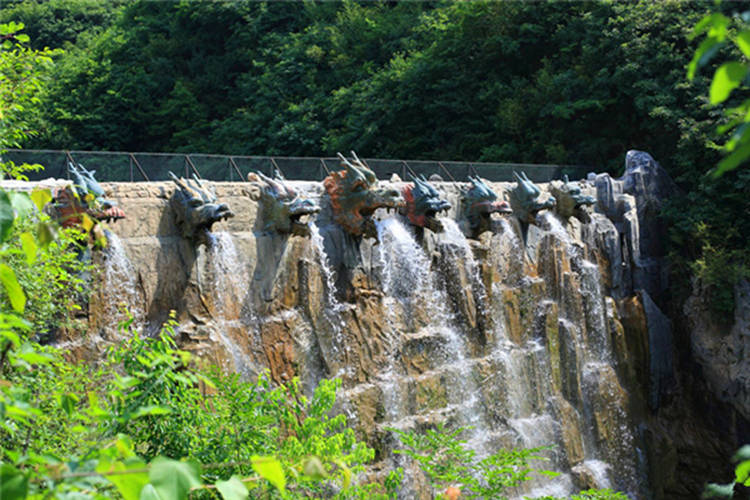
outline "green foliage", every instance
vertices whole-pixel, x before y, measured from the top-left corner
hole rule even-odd
[[[734,481],[724,484],[711,483],[706,486],[702,496],[703,499],[712,498],[724,498],[729,499],[734,498],[734,494],[737,489],[745,487],[743,491],[747,492],[750,487],[750,445],[745,445],[737,451],[732,458],[732,462],[737,464],[734,470]]]
[[[750,29],[747,22],[750,18],[750,10],[731,19],[720,13],[713,13],[705,16],[695,27],[691,36],[696,37],[705,34],[705,38],[698,48],[688,68],[688,78],[692,80],[698,69],[709,63],[714,55],[720,52],[721,48],[728,43],[737,46],[732,55],[741,55],[745,58],[741,61],[731,61],[721,64],[714,72],[709,91],[710,103],[716,105],[726,102],[734,90],[742,85],[750,71],[747,59],[750,55]],[[723,146],[723,150],[728,154],[718,165],[712,175],[719,176],[742,165],[750,156],[750,99],[746,99],[737,105],[725,110],[723,124],[719,129],[719,133],[729,133],[729,139]]]
[[[11,22],[6,24],[0,24],[0,95],[0,150],[9,147],[19,147],[21,143],[35,134],[32,125],[40,110],[40,102],[39,95],[43,89],[45,72],[51,68],[53,56],[58,55],[61,51],[48,49],[36,50],[28,48],[26,44],[29,40],[28,35],[20,33],[25,27],[22,23]],[[10,165],[11,172],[17,172],[17,167]]]
[[[537,454],[545,448],[501,450],[483,459],[477,459],[475,451],[465,446],[466,442],[457,438],[467,429],[461,428],[449,432],[440,423],[436,429],[428,429],[424,434],[394,429],[389,429],[398,435],[405,448],[394,451],[398,454],[403,454],[413,459],[428,477],[434,490],[439,493],[451,486],[460,488],[462,497],[471,498],[507,498],[504,494],[508,488],[514,487],[529,479],[532,472],[536,472],[554,477],[557,473],[533,469],[528,462],[536,460],[547,460]]]

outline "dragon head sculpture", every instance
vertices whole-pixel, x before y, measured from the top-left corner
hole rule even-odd
[[[590,216],[585,207],[595,204],[596,200],[593,196],[584,195],[579,183],[570,182],[566,174],[563,182],[557,181],[550,183],[550,191],[557,201],[556,208],[557,213],[562,217],[566,219],[574,216],[583,223],[587,223],[591,220]]]
[[[377,238],[377,231],[371,216],[377,208],[397,209],[403,207],[405,202],[398,190],[378,188],[376,175],[352,152],[353,158],[352,163],[339,153],[338,155],[345,169],[340,171],[332,172],[324,180],[324,186],[330,198],[334,221],[344,228],[348,233],[359,236],[361,235],[372,238]]]
[[[54,218],[64,227],[80,226],[83,222],[84,214],[96,222],[100,221],[113,222],[125,217],[125,213],[114,202],[104,198],[105,191],[94,178],[95,171],[89,171],[80,164],[76,167],[71,161],[68,165],[68,171],[74,183],[59,189],[55,192],[49,209],[50,215]]]
[[[296,191],[287,185],[282,175],[277,169],[274,180],[259,172],[248,174],[248,180],[252,182],[258,182],[261,187],[260,203],[263,211],[265,222],[265,230],[271,230],[286,234],[294,234],[302,236],[310,236],[309,226],[301,221],[302,216],[314,214],[320,211],[320,207],[313,200],[301,198]]]
[[[473,236],[477,236],[483,232],[490,230],[491,214],[495,213],[504,214],[508,214],[512,212],[507,202],[498,199],[497,194],[479,178],[469,176],[471,187],[462,193],[463,215],[469,223],[469,228]]]
[[[541,210],[554,208],[556,204],[556,199],[552,196],[543,201],[541,198],[541,190],[532,182],[531,182],[523,171],[520,176],[514,171],[513,173],[518,185],[511,191],[511,203],[514,213],[522,223],[536,224],[536,215]]]
[[[436,218],[438,213],[449,210],[452,206],[449,202],[440,198],[440,194],[423,176],[419,177],[411,176],[414,185],[407,185],[403,188],[402,193],[406,203],[405,207],[401,209],[401,213],[406,216],[411,224],[418,227],[425,227],[434,232],[442,232],[444,228],[441,222]]]
[[[203,181],[195,177],[192,181],[176,177],[173,173],[169,172],[177,187],[171,198],[171,205],[175,215],[177,225],[184,237],[198,244],[207,244],[207,237],[214,223],[234,216],[228,205],[217,203],[216,195]]]

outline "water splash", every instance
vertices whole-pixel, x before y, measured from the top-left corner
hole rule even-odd
[[[232,236],[227,232],[210,233],[208,248],[208,258],[209,270],[212,280],[212,291],[217,311],[222,319],[226,320],[239,318],[251,314],[247,298],[250,286],[248,271],[240,258]]]
[[[215,310],[214,318],[218,327],[210,330],[210,339],[220,345],[230,355],[235,371],[246,377],[252,377],[257,371],[251,359],[228,335],[228,330],[246,331],[248,324],[256,322],[249,300],[249,279],[248,270],[241,259],[231,234],[227,232],[218,232],[209,234],[207,254],[211,294],[213,298]]]
[[[460,425],[469,427],[466,438],[469,446],[480,456],[486,456],[486,436],[488,429],[481,406],[481,393],[474,379],[474,361],[470,358],[466,337],[457,327],[455,319],[447,310],[448,298],[447,292],[439,286],[439,280],[431,270],[431,263],[424,250],[415,240],[413,234],[396,218],[387,218],[377,223],[379,243],[375,251],[380,267],[380,274],[388,323],[394,330],[403,325],[414,331],[410,333],[393,331],[392,360],[390,367],[381,374],[381,384],[385,397],[386,413],[393,427],[407,427],[413,424],[412,416],[404,415],[408,394],[402,394],[401,387],[408,387],[407,375],[399,373],[395,366],[395,358],[406,336],[417,343],[430,338],[440,338],[443,346],[442,359],[432,361],[437,365],[434,370],[419,375],[416,379],[433,377],[436,372],[441,372],[446,378],[448,406],[454,411]],[[462,247],[472,253],[464,237]],[[423,311],[423,316],[417,319],[413,311]]]
[[[104,276],[103,297],[106,313],[106,317],[109,321],[105,328],[108,333],[117,335],[117,325],[128,318],[127,314],[123,311],[121,305],[125,306],[134,319],[133,326],[137,328],[141,326],[145,315],[141,299],[137,289],[137,278],[135,269],[128,257],[121,239],[114,232],[106,231],[106,235],[108,244],[104,250]]]

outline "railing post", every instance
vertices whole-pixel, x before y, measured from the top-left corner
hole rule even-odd
[[[230,166],[234,168],[238,175],[239,181],[242,182],[243,178],[242,174],[234,160],[233,156],[229,156],[229,158]]]

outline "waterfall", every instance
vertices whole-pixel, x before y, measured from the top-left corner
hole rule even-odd
[[[455,319],[447,309],[448,299],[446,290],[440,287],[438,278],[431,269],[431,263],[422,247],[416,242],[412,233],[396,218],[387,218],[377,223],[379,243],[376,248],[376,255],[380,265],[380,272],[386,312],[390,328],[406,327],[409,331],[394,331],[391,364],[382,375],[386,409],[389,421],[386,425],[398,428],[408,428],[416,415],[405,414],[404,392],[399,386],[408,387],[410,381],[408,375],[398,372],[395,361],[404,341],[421,343],[433,338],[440,339],[442,346],[441,359],[434,360],[434,368],[416,376],[417,383],[438,376],[445,377],[448,408],[458,417],[458,424],[470,428],[466,437],[469,444],[481,458],[487,454],[483,437],[488,431],[481,407],[480,392],[475,381],[473,360],[469,357],[466,335],[458,329]],[[468,243],[464,241],[460,247],[468,249]]]
[[[227,232],[218,232],[209,234],[207,253],[207,260],[210,283],[206,286],[210,289],[214,307],[214,319],[218,325],[209,332],[211,340],[221,345],[230,356],[234,365],[234,370],[246,377],[250,377],[257,371],[251,359],[228,335],[228,329],[247,330],[248,323],[256,323],[257,319],[250,307],[248,297],[250,286],[247,267],[241,259],[231,234]]]
[[[193,254],[165,224],[155,236],[141,225],[123,226],[122,239],[111,234],[102,275],[108,318],[116,314],[116,303],[126,301],[139,322],[145,320],[143,301],[148,299],[148,317],[166,317],[169,308],[179,308],[180,329],[190,335],[190,346],[203,356],[226,360],[226,368],[251,377],[263,368],[282,368],[312,390],[322,376],[342,378],[341,406],[383,460],[373,470],[408,464],[404,455],[388,456],[394,441],[387,428],[422,430],[440,422],[473,428],[461,438],[482,458],[502,448],[554,445],[543,453],[550,461],[532,465],[562,473],[555,479],[540,477],[507,494],[512,498],[547,495],[567,497],[587,484],[616,488],[643,499],[633,412],[639,401],[629,396],[624,373],[640,369],[638,355],[627,352],[624,335],[639,335],[620,316],[620,297],[613,294],[616,278],[601,271],[609,240],[597,238],[617,231],[605,216],[593,217],[588,229],[551,211],[543,211],[523,239],[515,218],[493,216],[492,229],[476,240],[467,239],[456,220],[441,217],[444,233],[425,232],[421,240],[399,215],[376,221],[378,243],[351,235],[333,223],[327,203],[310,227],[310,240],[255,229],[265,226],[256,201],[233,186],[220,187],[238,214],[229,232],[214,233],[206,247]],[[322,187],[300,183],[299,193],[312,199],[321,196]],[[160,255],[158,267],[147,259],[127,260],[126,248],[142,255]],[[416,479],[402,492],[405,497],[425,493]],[[461,187],[445,183],[449,197],[460,193]],[[177,281],[170,274],[191,265]],[[125,197],[123,203],[142,203],[138,197]],[[411,468],[405,477],[417,476]]]
[[[342,316],[347,308],[345,304],[343,304],[337,299],[336,278],[324,245],[324,239],[317,224],[312,220],[308,225],[310,229],[310,241],[318,265],[321,270],[324,281],[324,289],[325,305],[322,316],[331,332],[334,340],[329,346],[333,354],[342,360],[350,359],[351,347],[345,340],[344,330],[345,322]],[[351,374],[351,368],[344,363],[344,367],[337,373],[331,374],[335,376],[341,376],[345,374]]]
[[[117,328],[120,323],[128,319],[123,307],[127,309],[134,319],[133,327],[138,328],[142,325],[145,314],[140,296],[137,290],[137,279],[135,269],[127,255],[121,239],[114,233],[106,230],[107,245],[103,252],[104,256],[103,285],[102,299],[104,303],[106,322],[104,329],[109,334],[114,334],[117,338]]]

